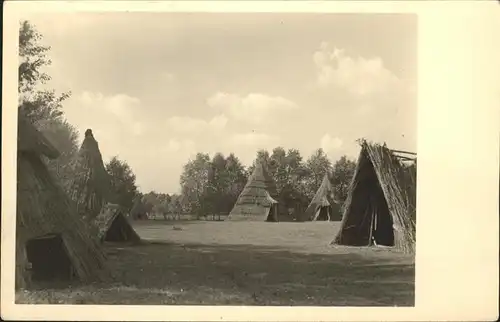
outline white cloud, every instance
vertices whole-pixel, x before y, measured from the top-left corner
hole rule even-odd
[[[173,152],[177,153],[181,152],[185,154],[189,154],[195,152],[196,147],[194,141],[186,139],[179,139],[173,138],[168,140],[167,144],[164,146],[165,150],[169,152]]]
[[[168,83],[173,82],[176,78],[174,74],[169,72],[163,72],[161,75],[162,80]]]
[[[357,108],[356,115],[361,117],[365,117],[369,115],[374,109],[372,105],[368,104],[362,104]]]
[[[221,114],[212,118],[210,121],[195,118],[175,116],[167,119],[167,126],[174,132],[187,134],[188,133],[201,133],[207,131],[215,131],[219,132],[223,130],[226,126],[228,121],[227,117],[223,114]]]
[[[228,122],[228,121],[227,117],[223,114],[222,114],[212,118],[209,123],[209,127],[213,129],[221,130],[225,128]]]
[[[178,181],[183,170],[183,166],[188,160],[194,156],[197,151],[196,143],[192,140],[188,139],[181,139],[173,137],[166,139],[160,136],[160,138],[144,141],[134,147],[134,151],[123,155],[124,159],[128,161],[132,168],[138,179],[138,184],[144,193],[154,188],[157,192],[163,192],[170,193],[179,192]],[[159,188],[168,181],[172,181],[170,188]],[[127,153],[133,149],[129,147]],[[154,169],[153,173],[151,169]]]
[[[236,134],[231,138],[231,142],[235,145],[242,145],[260,148],[264,148],[274,143],[278,139],[274,136],[262,133],[256,133],[251,132],[247,133],[242,133]]]
[[[141,101],[137,98],[124,94],[109,95],[109,96],[98,93],[84,91],[81,94],[71,98],[68,104],[65,105],[65,114],[69,122],[75,126],[82,132],[87,128],[91,128],[97,131],[113,132],[115,130],[121,130],[129,132],[135,135],[143,134],[144,127],[140,120]]]
[[[218,92],[207,99],[207,103],[210,107],[220,109],[226,111],[234,118],[241,121],[245,121],[251,123],[259,123],[276,114],[275,113],[290,111],[298,108],[298,106],[293,102],[282,97],[276,96],[270,96],[258,93],[251,93],[246,96],[242,96],[235,94],[231,94],[222,92]]]
[[[270,150],[277,146],[279,142],[279,138],[276,136],[264,133],[246,132],[248,133],[237,133],[232,135],[220,150],[227,153],[234,153],[244,165],[251,165],[255,158],[257,151],[261,149]]]
[[[321,148],[326,152],[332,151],[340,149],[343,145],[343,141],[339,138],[337,137],[333,137],[329,134],[327,133],[321,138],[320,143]]]
[[[313,55],[313,60],[317,70],[317,82],[320,87],[327,88],[334,86],[345,90],[354,95],[364,96],[387,91],[400,83],[398,77],[385,67],[381,58],[377,57],[369,58],[348,56],[344,50],[336,48],[324,41]]]
[[[81,140],[86,129],[91,128],[98,144],[105,163],[113,156],[117,156],[129,164],[138,177],[148,173],[153,166],[149,163],[155,158],[162,159],[167,158],[173,153],[164,153],[158,156],[158,146],[154,138],[144,139],[143,134],[148,134],[141,101],[137,98],[125,94],[105,95],[101,93],[84,91],[70,98],[64,102],[64,110],[67,120],[79,131]],[[153,155],[149,156],[150,150]]]

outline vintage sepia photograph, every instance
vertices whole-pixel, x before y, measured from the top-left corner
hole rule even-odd
[[[413,307],[415,303],[416,193],[417,153],[417,15],[409,13],[147,12],[41,12],[19,20],[16,248],[15,257],[15,303],[20,304],[168,305]]]

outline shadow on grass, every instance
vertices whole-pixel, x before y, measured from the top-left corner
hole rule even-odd
[[[136,296],[133,304],[169,304],[230,305],[306,305],[329,306],[414,306],[414,265],[400,258],[398,254],[380,257],[375,254],[367,257],[357,253],[339,254],[311,254],[291,252],[281,248],[250,245],[224,245],[184,244],[146,241],[134,247],[109,245],[105,248],[109,256],[109,263],[117,281],[123,286],[141,289],[166,289],[179,294],[170,299],[150,298],[143,300]]]

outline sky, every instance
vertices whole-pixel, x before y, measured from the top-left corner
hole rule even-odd
[[[417,16],[407,14],[340,14],[250,13],[46,13],[28,18],[44,36],[43,44],[51,46],[50,57],[53,64],[46,70],[52,78],[48,85],[58,92],[71,91],[71,97],[63,103],[66,119],[80,131],[80,141],[86,129],[92,128],[105,162],[115,155],[129,164],[136,176],[136,182],[142,192],[179,193],[179,179],[183,165],[198,152],[228,154],[232,152],[246,165],[251,165],[259,149],[271,150],[277,146],[298,149],[306,160],[317,148],[323,148],[333,163],[344,154],[355,159],[360,151],[356,139],[362,138],[381,143],[386,142],[389,147],[416,152],[417,104]]]

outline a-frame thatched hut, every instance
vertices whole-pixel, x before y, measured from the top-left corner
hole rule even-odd
[[[118,205],[107,203],[101,212],[94,221],[98,229],[98,237],[102,242],[106,241],[113,242],[140,242],[140,237],[133,228]]]
[[[321,184],[305,212],[304,217],[305,220],[316,221],[341,221],[341,207],[335,199],[334,196],[334,190],[327,173],[326,172]]]
[[[17,195],[16,264],[16,288],[25,288],[30,286],[32,281],[66,280],[75,279],[85,282],[99,280],[110,276],[105,264],[105,256],[98,243],[96,243],[86,225],[77,215],[72,202],[59,184],[49,171],[42,157],[54,159],[60,154],[45,137],[20,113],[18,123]]]
[[[87,129],[85,133],[85,137],[82,144],[75,162],[75,169],[73,181],[70,189],[71,193],[71,197],[77,206],[78,214],[89,221],[94,220],[101,211],[104,205],[108,202],[112,201],[112,194],[110,177],[105,168],[99,148],[98,143],[94,137],[91,129]]]
[[[278,203],[275,198],[276,192],[274,182],[261,162],[256,162],[255,168],[248,180],[244,188],[240,194],[233,208],[228,217],[228,220],[241,221],[270,221],[274,222],[278,221]]]
[[[415,175],[416,167],[403,165],[400,159],[384,145],[370,144],[362,140],[356,169],[351,183],[350,190],[344,205],[342,222],[340,230],[332,243],[336,244],[358,246],[378,245],[393,246],[405,252],[414,252],[416,237],[416,184]]]

